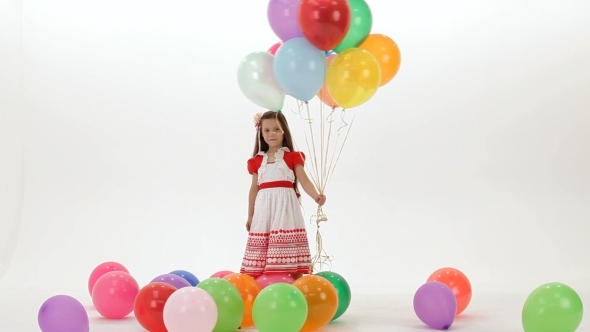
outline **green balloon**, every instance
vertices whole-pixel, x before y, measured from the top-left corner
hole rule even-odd
[[[315,274],[328,280],[335,288],[337,292],[338,296],[338,308],[332,320],[333,321],[340,317],[345,313],[349,306],[351,301],[351,290],[349,285],[345,279],[340,275],[334,272],[328,271],[323,271]]]
[[[370,33],[372,26],[372,13],[367,3],[363,0],[349,0],[349,2],[351,13],[351,23],[348,31],[343,40],[332,50],[337,53],[350,48],[356,47],[362,43]]]
[[[196,287],[203,289],[212,296],[218,309],[218,315],[217,322],[213,330],[215,332],[227,332],[234,331],[240,327],[244,314],[244,305],[243,300],[239,291],[233,284],[226,280],[221,278],[209,278],[200,282]]]
[[[578,294],[570,287],[561,283],[547,283],[537,288],[530,294],[526,300],[522,310],[522,324],[525,332],[573,332],[578,328],[581,323],[583,315],[583,306],[582,301]]]
[[[274,283],[262,289],[254,301],[252,311],[252,318],[255,326],[259,332],[299,332],[305,323],[308,313],[308,307],[306,299],[302,292],[296,287],[290,284],[284,283]]]

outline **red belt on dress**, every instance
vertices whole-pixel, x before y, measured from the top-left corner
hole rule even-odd
[[[260,189],[279,188],[283,188],[281,187],[288,188],[293,188],[293,183],[289,181],[269,181],[271,182],[267,182],[261,183],[258,187],[260,191]],[[296,193],[297,197],[300,197],[300,193]]]

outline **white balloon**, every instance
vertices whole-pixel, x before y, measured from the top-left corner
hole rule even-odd
[[[184,287],[177,290],[167,299],[163,309],[163,319],[166,329],[170,332],[212,332],[217,322],[218,316],[218,308],[212,296],[206,291],[200,288],[194,287]]]
[[[286,94],[276,80],[273,67],[274,56],[267,52],[259,52],[251,53],[241,60],[237,72],[238,84],[243,94],[251,101],[257,105],[262,107],[268,110],[277,111],[281,110],[284,104]]]

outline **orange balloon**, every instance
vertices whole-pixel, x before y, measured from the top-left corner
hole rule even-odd
[[[427,282],[437,281],[447,285],[453,292],[457,301],[457,311],[456,315],[458,315],[464,311],[468,306],[472,297],[472,288],[469,280],[462,272],[456,269],[447,267],[436,270],[428,277]]]
[[[233,284],[238,290],[241,295],[244,305],[244,314],[242,322],[240,326],[243,328],[248,327],[254,326],[252,315],[252,309],[254,301],[261,290],[259,285],[254,278],[248,275],[239,273],[230,273],[222,278],[226,280]]]
[[[296,280],[293,284],[296,287],[304,294],[308,305],[308,316],[303,326],[300,331],[304,332],[318,330],[330,322],[336,313],[338,306],[338,295],[334,286],[326,279],[320,276],[314,275],[307,275]]]
[[[327,84],[327,82],[324,82],[324,83],[317,95],[317,96],[322,102],[328,106],[333,109],[340,107],[334,100],[329,92]],[[336,56],[336,54],[330,54],[326,59],[326,65],[329,65]]]
[[[401,61],[401,55],[399,47],[392,39],[385,35],[379,34],[370,34],[358,47],[367,51],[374,55],[379,63],[381,68],[381,80],[380,87],[391,81],[397,73],[400,67]]]

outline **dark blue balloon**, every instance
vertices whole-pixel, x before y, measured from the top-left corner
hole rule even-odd
[[[183,278],[184,279],[192,286],[198,286],[196,285],[200,282],[199,280],[196,276],[191,273],[187,271],[181,270],[177,270],[169,273],[170,274],[176,275]]]

